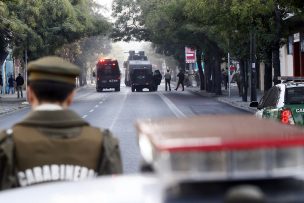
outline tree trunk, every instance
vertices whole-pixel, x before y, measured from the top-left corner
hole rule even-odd
[[[205,58],[205,72],[206,86],[206,90],[207,92],[211,92],[212,90],[211,72],[210,63],[210,59],[208,55],[206,53]]]
[[[272,58],[272,52],[270,51],[268,51],[267,56],[267,58],[265,62],[265,66],[264,83],[264,91],[265,91],[269,90],[272,86],[272,62],[271,64]]]
[[[241,87],[242,101],[247,102],[247,94],[248,92],[247,93],[248,86],[247,81],[248,83],[247,78],[247,64],[246,64],[244,59],[241,59],[240,62],[240,73]]]
[[[202,69],[202,63],[201,65],[202,59],[202,50],[199,48],[197,48],[196,53],[197,63],[200,79],[200,90],[205,90],[205,77],[204,73]]]
[[[77,58],[76,57],[75,64],[75,65],[79,66],[81,68],[80,72],[79,81],[79,86],[84,86],[86,83],[86,73],[85,73],[86,71],[84,67],[85,67],[83,63]]]
[[[214,73],[216,74],[214,74],[215,90],[216,95],[220,95],[222,94],[221,87],[222,78],[221,77],[221,68],[219,52],[217,51],[215,51],[214,54],[214,71],[215,69]]]
[[[280,81],[278,79],[279,76],[281,76],[280,71],[280,41],[281,37],[282,25],[281,13],[278,7],[278,5],[276,5],[275,10],[275,23],[276,27],[275,34],[275,40],[274,42],[272,55],[273,59],[273,64],[274,72],[273,81],[275,85],[280,83]]]

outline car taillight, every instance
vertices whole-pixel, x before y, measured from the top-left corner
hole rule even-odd
[[[281,122],[284,124],[293,124],[291,125],[295,124],[294,121],[293,116],[292,118],[292,113],[289,109],[285,109],[281,111]]]

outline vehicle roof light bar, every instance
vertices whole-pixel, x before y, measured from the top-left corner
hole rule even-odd
[[[304,77],[289,76],[281,76],[277,78],[279,79],[277,80],[280,80],[284,82],[297,81],[304,81]]]
[[[139,121],[136,125],[139,137],[140,149],[146,162],[152,164],[158,174],[168,181],[177,180],[182,180],[187,181],[191,180],[208,181],[213,180],[271,178],[300,176],[304,176],[304,129],[288,125],[284,125],[274,121],[257,119],[252,116],[202,116],[193,118],[179,119],[169,119],[154,121],[151,120]]]

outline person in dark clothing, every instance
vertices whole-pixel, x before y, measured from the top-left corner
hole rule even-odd
[[[225,89],[226,91],[228,87],[228,77],[227,70],[223,70],[222,73],[222,81],[224,85]]]
[[[12,75],[11,74],[8,80],[9,89],[8,93],[10,93],[14,94],[14,80]]]
[[[185,76],[183,72],[184,71],[180,71],[177,75],[178,79],[179,77],[177,85],[175,89],[177,92],[177,90],[179,87],[179,85],[182,85],[182,91],[184,91],[184,82]]]
[[[162,77],[162,76],[159,70],[155,70],[153,74],[153,80],[154,86],[154,90],[157,91],[158,87],[158,85],[160,85]]]
[[[239,95],[240,96],[242,96],[241,79],[240,77],[240,73],[238,70],[233,76],[232,80],[236,82],[237,84]]]
[[[17,97],[19,98],[21,95],[21,98],[23,98],[22,85],[23,87],[24,81],[24,80],[20,73],[19,73],[16,79],[16,83]],[[20,94],[19,93],[20,91]]]

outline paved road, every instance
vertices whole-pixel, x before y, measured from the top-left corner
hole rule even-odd
[[[95,87],[91,86],[86,87],[79,90],[76,95],[74,104],[71,106],[76,111],[85,119],[95,126],[105,128],[109,128],[120,141],[124,169],[124,173],[129,174],[138,172],[140,162],[140,158],[134,125],[137,119],[149,118],[178,117],[183,117],[206,114],[247,114],[249,113],[220,102],[213,98],[209,98],[200,96],[189,91],[178,91],[164,92],[164,86],[161,85],[158,92],[131,92],[129,87],[122,87],[120,92],[109,91],[98,93],[95,91]],[[24,118],[29,109],[23,109],[12,114],[0,117],[0,128],[7,128],[13,123]]]

